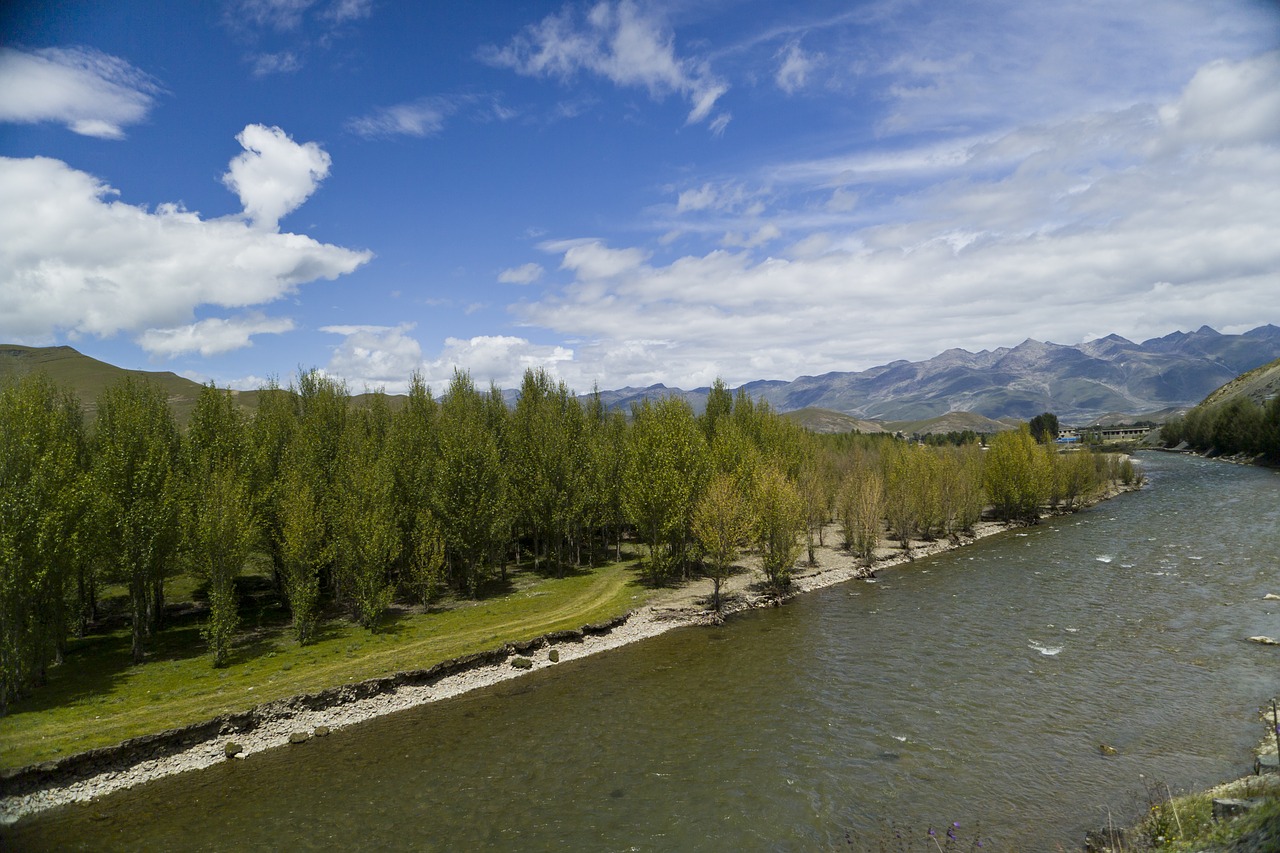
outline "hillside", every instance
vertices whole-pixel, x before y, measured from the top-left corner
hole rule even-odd
[[[881,433],[886,432],[885,426],[876,422],[860,419],[827,409],[810,407],[785,413],[783,416],[796,422],[809,431],[816,433],[847,433],[855,431],[863,433]]]
[[[1228,402],[1237,397],[1245,397],[1261,405],[1280,393],[1280,358],[1244,373],[1228,382],[1211,393],[1205,398],[1204,403],[1208,405],[1216,405]]]
[[[81,400],[88,418],[92,419],[96,413],[96,402],[103,390],[127,374],[147,379],[164,390],[178,422],[184,425],[189,419],[202,385],[170,372],[154,372],[124,369],[86,356],[67,346],[40,348],[6,344],[0,346],[0,379],[43,371],[57,384],[72,391]],[[250,408],[254,408],[256,392],[236,393],[240,402]]]
[[[892,421],[885,424],[886,429],[908,435],[945,434],[951,432],[961,432],[968,430],[981,434],[990,434],[1010,429],[1014,423],[995,420],[970,412],[951,412],[937,417],[913,421]]]

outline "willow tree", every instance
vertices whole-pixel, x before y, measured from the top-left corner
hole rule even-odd
[[[164,392],[152,383],[127,375],[98,397],[92,472],[97,536],[111,571],[128,589],[132,623],[132,657],[135,664],[143,661],[145,640],[158,626],[164,602],[163,591],[165,577],[171,570],[178,544],[181,495],[178,461],[178,432]]]

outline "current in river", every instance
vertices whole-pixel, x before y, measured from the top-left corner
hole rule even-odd
[[[861,850],[932,849],[927,830],[956,832],[959,849],[1026,850],[1080,849],[1085,830],[1132,821],[1152,790],[1190,791],[1248,771],[1253,747],[1265,732],[1257,710],[1280,690],[1280,650],[1246,642],[1253,635],[1280,636],[1280,603],[1263,597],[1280,591],[1280,473],[1188,457],[1143,454],[1148,486],[1084,512],[998,535],[962,549],[794,599],[782,607],[735,616],[722,627],[685,629],[466,695],[353,727],[296,748],[283,748],[47,813],[4,832],[3,845],[14,849],[243,850]]]

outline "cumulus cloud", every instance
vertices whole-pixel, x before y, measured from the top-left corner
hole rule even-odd
[[[169,358],[188,353],[196,352],[206,357],[252,346],[251,336],[261,334],[281,334],[293,330],[294,322],[288,318],[269,318],[258,312],[232,318],[210,318],[191,324],[164,329],[147,329],[137,337],[138,344],[148,353]]]
[[[604,2],[594,5],[581,22],[569,7],[526,28],[503,48],[491,47],[481,51],[481,58],[497,66],[510,68],[521,75],[569,80],[581,71],[599,75],[619,86],[644,88],[656,99],[676,92],[691,103],[686,123],[695,124],[707,118],[729,86],[712,73],[707,62],[676,56],[673,33],[659,20],[644,13],[635,3],[624,0],[615,4]]]
[[[0,46],[0,121],[16,123],[57,122],[78,134],[106,139],[124,139],[124,127],[142,121],[153,105],[159,86],[152,78],[123,60],[90,48],[49,48],[28,52]]]
[[[370,253],[317,242],[309,237],[250,226],[239,218],[205,219],[172,203],[149,208],[119,201],[118,192],[97,178],[52,158],[0,158],[0,339],[46,343],[59,334],[109,337],[119,333],[140,333],[151,350],[161,355],[196,342],[215,349],[238,337],[247,344],[247,335],[281,330],[280,321],[261,320],[203,321],[190,326],[197,306],[241,308],[268,304],[294,292],[304,283],[348,274],[373,257]]]
[[[443,391],[456,371],[470,372],[477,384],[483,387],[492,382],[503,388],[518,388],[526,369],[542,367],[552,376],[563,378],[560,366],[573,363],[574,350],[563,345],[540,345],[518,336],[492,335],[465,339],[450,337],[446,339],[441,353],[423,365],[424,378],[437,392]]]
[[[1213,62],[1198,71],[1177,102],[1160,109],[1160,118],[1176,137],[1198,142],[1243,144],[1265,142],[1275,143],[1280,137],[1280,90],[1276,84],[1280,77],[1280,51],[1275,51],[1238,63],[1222,61]]]
[[[342,336],[343,340],[335,349],[327,370],[331,374],[343,377],[351,388],[357,391],[362,388],[383,388],[390,393],[400,393],[404,391],[413,372],[423,370],[421,345],[410,334],[414,324],[404,324],[396,326],[366,325],[337,325],[321,327],[321,331]]]
[[[931,149],[892,155],[809,161],[767,169],[770,181],[785,182],[787,209],[763,225],[744,213],[720,250],[656,260],[644,247],[610,245],[594,238],[544,244],[574,276],[570,284],[513,307],[521,322],[576,341],[572,363],[558,366],[563,376],[595,367],[608,386],[663,381],[689,386],[721,374],[732,382],[863,368],[899,358],[927,358],[949,347],[1012,346],[1028,335],[1061,343],[1078,343],[1102,329],[1140,340],[1202,325],[1239,329],[1277,320],[1258,309],[1274,305],[1280,259],[1280,222],[1273,213],[1280,193],[1279,63],[1269,54],[1244,61],[1207,63],[1168,103],[1137,104],[1022,127],[985,139],[955,139]],[[679,197],[686,214],[718,209],[719,184],[697,184]],[[796,242],[780,255],[761,256],[757,250],[802,220],[822,225],[796,230]]]
[[[534,283],[542,277],[545,271],[541,265],[531,262],[520,266],[503,270],[498,276],[498,281],[502,283],[525,285]]]
[[[430,97],[378,109],[367,115],[347,121],[347,129],[363,137],[372,138],[402,135],[421,137],[435,135],[443,129],[446,118],[455,111],[455,106],[447,99]]]
[[[329,155],[315,142],[296,144],[281,128],[250,124],[236,138],[245,151],[232,160],[222,179],[224,184],[239,196],[246,216],[260,228],[275,230],[280,218],[293,211],[309,198],[328,174],[331,163]]]

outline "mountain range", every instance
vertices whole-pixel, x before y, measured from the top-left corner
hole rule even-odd
[[[1266,324],[1239,335],[1224,335],[1205,325],[1191,333],[1177,332],[1137,344],[1116,334],[1070,346],[1029,339],[1015,347],[973,352],[953,348],[923,362],[896,361],[860,372],[834,372],[787,381],[769,380],[749,382],[742,387],[754,398],[765,400],[782,413],[814,408],[829,410],[859,419],[886,422],[918,422],[963,412],[994,420],[1005,418],[1028,419],[1042,412],[1054,412],[1063,423],[1084,424],[1118,415],[1159,420],[1196,404],[1231,379],[1280,357],[1280,327]],[[646,388],[624,388],[602,394],[608,406],[625,406],[646,396],[673,394],[685,397],[697,409],[704,405],[709,388],[687,391],[657,385]]]
[[[920,363],[902,360],[856,372],[835,372],[788,381],[759,380],[741,386],[755,399],[764,399],[782,413],[792,412],[819,431],[875,430],[874,420],[900,430],[906,422],[923,431],[970,428],[987,432],[1000,419],[1026,420],[1042,412],[1054,412],[1064,424],[1078,425],[1126,418],[1160,420],[1192,406],[1234,378],[1280,357],[1280,327],[1266,324],[1239,335],[1224,335],[1205,325],[1192,333],[1177,332],[1138,344],[1117,335],[1069,346],[1029,339],[1015,347],[977,352],[953,348]],[[98,393],[125,370],[82,355],[70,347],[39,348],[0,344],[0,375],[43,369],[55,380],[77,392],[91,413]],[[703,408],[710,388],[687,390],[658,385],[643,388],[625,388],[602,392],[603,401],[610,407],[626,409],[645,397],[672,395],[684,397],[698,412]],[[144,374],[164,387],[182,422],[199,392],[199,384],[168,372]],[[256,392],[242,392],[237,399],[248,408],[256,406]],[[517,393],[508,391],[505,396],[513,404]]]

